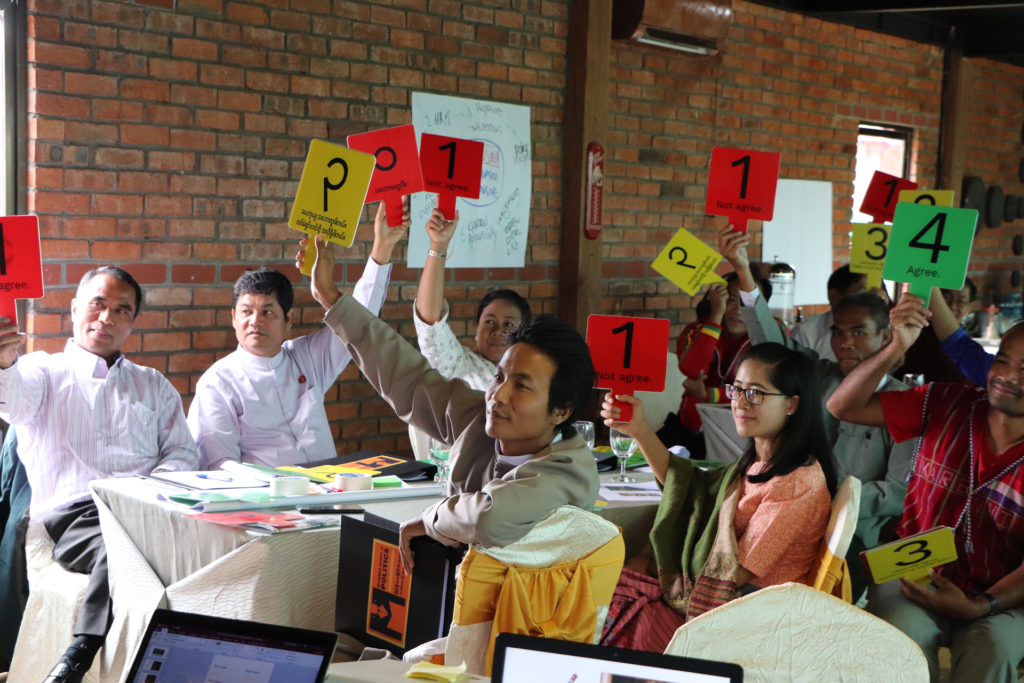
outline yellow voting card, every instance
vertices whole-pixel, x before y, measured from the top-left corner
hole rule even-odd
[[[691,296],[695,296],[703,284],[725,283],[721,277],[714,273],[714,269],[722,259],[721,255],[684,228],[680,228],[651,265],[654,269]]]
[[[289,219],[289,227],[314,237],[322,233],[327,240],[347,247],[351,246],[355,236],[375,164],[374,156],[319,140],[312,140]],[[311,239],[300,271],[305,275],[311,274],[316,252]]]
[[[954,207],[955,192],[952,190],[903,190],[899,192],[898,203],[915,203],[950,207]]]
[[[862,552],[861,556],[876,584],[884,583],[901,577],[921,584],[928,583],[930,569],[955,561],[958,556],[955,545],[953,528],[945,527],[938,527],[928,531]]]
[[[867,275],[867,284],[868,288],[880,287],[882,283],[882,273],[887,252],[891,226],[879,223],[869,223],[867,224],[853,224],[851,247],[850,271],[854,273],[863,273]]]

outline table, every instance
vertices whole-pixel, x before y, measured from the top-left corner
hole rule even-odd
[[[117,644],[104,668],[114,675],[130,664],[152,610],[161,608],[326,631],[333,631],[339,560],[339,527],[259,536],[185,516],[183,506],[157,500],[157,494],[173,492],[174,488],[149,480],[126,478],[92,482],[92,492],[98,508],[107,549],[114,609],[114,624],[107,642]],[[611,503],[598,513],[623,529],[629,556],[638,553],[644,546],[658,506],[647,503]],[[366,511],[399,522],[410,519],[440,498],[432,497],[362,505]],[[637,480],[651,481],[653,474],[635,473]],[[602,484],[607,484],[615,472],[601,474]]]

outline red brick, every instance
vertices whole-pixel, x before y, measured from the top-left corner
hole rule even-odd
[[[119,189],[123,192],[158,193],[167,191],[168,185],[168,178],[165,174],[132,172],[121,172],[118,179]]]
[[[172,41],[172,54],[177,57],[188,59],[211,61],[217,61],[218,57],[218,47],[217,43],[186,38],[174,38]]]
[[[114,218],[67,218],[63,224],[63,232],[66,237],[72,238],[116,237],[115,224]]]
[[[92,103],[92,116],[94,120],[117,121],[142,121],[142,103],[115,99],[108,100],[94,99]]]
[[[95,214],[124,215],[142,215],[143,200],[142,196],[132,195],[94,194],[90,196],[90,211]]]
[[[64,189],[76,189],[96,191],[113,191],[116,186],[117,173],[112,172],[76,169],[66,169],[64,176]]]
[[[145,215],[165,215],[169,216],[178,215],[191,215],[192,211],[192,201],[190,197],[186,196],[161,196],[147,195],[145,202]]]
[[[118,142],[118,127],[114,125],[95,124],[76,121],[68,121],[65,126],[65,139],[68,141],[89,143],[104,142],[114,143]]]
[[[190,152],[174,152],[152,151],[148,153],[148,168],[156,170],[189,171],[195,168],[195,154]]]
[[[134,124],[122,124],[120,127],[120,140],[123,144],[134,145],[167,146],[169,143],[169,135],[168,128],[164,126],[150,126]]]
[[[213,238],[215,234],[215,223],[211,220],[203,220],[173,219],[168,223],[170,237],[189,238]]]
[[[167,270],[166,265],[160,264],[138,263],[136,264],[125,264],[121,266],[130,273],[136,280],[140,284],[157,284],[166,282]]]
[[[171,60],[155,58],[151,58],[149,62],[149,75],[154,78],[165,80],[195,81],[197,76],[197,65],[191,62],[178,60]]]
[[[142,79],[126,79],[121,82],[120,91],[121,97],[129,99],[140,99],[162,101],[168,101],[170,98],[170,87],[167,83],[158,81]]]
[[[95,162],[98,167],[142,167],[144,164],[144,152],[140,150],[132,150],[113,148],[101,148],[96,150],[95,155]],[[149,154],[158,154],[156,151]]]
[[[98,75],[67,72],[64,77],[64,91],[68,93],[74,93],[87,94],[95,96],[109,96],[116,95],[118,91],[116,78],[111,76]]]
[[[144,110],[145,120],[150,123],[160,123],[178,126],[189,126],[193,123],[191,111],[188,108],[159,105],[146,105]]]
[[[269,19],[265,11],[261,7],[233,2],[227,2],[226,15],[227,20],[232,22],[265,25],[269,23]]]
[[[173,283],[194,284],[209,284],[214,282],[216,278],[216,266],[172,265],[171,270],[171,280]]]
[[[238,114],[213,110],[199,110],[196,114],[195,124],[197,127],[210,128],[214,128],[226,130],[237,130],[239,126]]]
[[[89,49],[36,41],[30,41],[28,47],[28,62],[75,68],[88,68],[92,66],[92,53]]]
[[[200,67],[200,81],[205,84],[235,87],[241,87],[243,84],[243,79],[242,70],[234,67],[215,65],[202,64]]]

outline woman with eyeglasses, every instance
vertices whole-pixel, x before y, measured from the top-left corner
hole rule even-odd
[[[810,583],[812,568],[831,513],[831,498],[836,489],[836,468],[821,414],[821,400],[812,360],[775,342],[752,347],[742,356],[734,382],[725,386],[738,433],[750,440],[740,460],[728,466],[672,456],[645,421],[642,402],[631,395],[616,398],[633,406],[632,422],[617,422],[620,412],[607,395],[600,412],[607,425],[634,436],[664,492],[646,550],[623,567],[600,642],[607,645],[662,653],[677,628],[690,619],[755,589],[790,582]]]

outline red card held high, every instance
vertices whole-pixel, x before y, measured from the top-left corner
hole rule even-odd
[[[726,216],[737,231],[746,233],[748,219],[767,221],[772,219],[781,160],[780,154],[718,147],[712,149],[706,198],[705,214]]]
[[[41,298],[44,294],[38,219],[34,216],[0,217],[0,317],[8,317],[13,323],[17,323],[16,299]]]
[[[366,199],[367,203],[379,200],[384,202],[389,226],[395,227],[401,224],[403,216],[402,201],[403,196],[423,191],[423,181],[414,128],[411,124],[348,136],[348,148],[374,155],[376,162]]]
[[[625,394],[632,395],[637,391],[660,392],[664,390],[665,384],[669,343],[670,322],[663,319],[598,315],[591,315],[588,320],[586,339],[597,376],[596,387],[609,389],[613,396]],[[615,399],[614,404],[622,410],[620,421],[627,422],[632,421],[632,406],[622,403]]]
[[[904,190],[913,190],[918,188],[917,183],[884,173],[880,171],[876,171],[873,176],[860,207],[861,212],[873,217],[873,222],[878,223],[892,222],[899,199],[899,193]]]
[[[442,212],[446,220],[453,220],[457,196],[473,199],[479,199],[482,174],[484,143],[482,142],[423,133],[421,137],[420,158],[423,179],[426,191],[438,193],[438,207]]]

